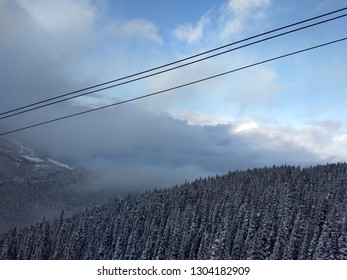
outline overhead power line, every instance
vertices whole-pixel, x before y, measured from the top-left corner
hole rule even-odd
[[[230,52],[269,40],[305,29],[325,23],[347,16],[347,14],[342,15],[305,26],[272,36],[234,48],[205,57],[177,66],[157,72],[136,78],[135,77],[174,65],[180,63],[217,51],[222,49],[266,35],[298,25],[324,17],[346,10],[347,10],[347,7],[314,17],[291,24],[278,28],[253,36],[216,48],[179,60],[144,71],[106,82],[102,83],[64,94],[37,102],[4,112],[0,114],[0,120],[8,118],[45,107],[83,96],[102,91],[119,86],[144,79],[180,68]],[[115,84],[110,84],[131,78],[135,78],[130,80]],[[92,91],[84,92],[88,90]],[[75,95],[77,93],[81,94]]]
[[[127,103],[157,95],[192,85],[223,76],[239,71],[256,66],[277,60],[281,59],[301,53],[309,51],[340,42],[347,40],[347,36],[343,38],[310,47],[282,55],[245,66],[231,70],[214,75],[176,86],[144,95],[111,104],[83,111],[76,113],[53,119],[45,121],[30,125],[20,128],[8,131],[0,134],[2,136],[25,130],[36,127],[55,122],[66,119],[85,114],[104,109]]]

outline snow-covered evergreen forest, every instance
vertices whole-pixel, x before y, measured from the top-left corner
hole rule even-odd
[[[347,259],[347,164],[340,163],[305,168],[286,166],[231,172],[223,176],[210,177],[170,188],[150,191],[140,194],[130,194],[124,198],[114,200],[103,206],[87,210],[69,218],[60,217],[52,221],[45,220],[30,227],[14,229],[0,237],[0,259]]]
[[[95,195],[91,192],[85,191],[85,187],[88,183],[88,172],[81,168],[75,166],[73,167],[55,160],[37,152],[15,141],[4,138],[0,138],[0,233],[4,233],[15,226],[28,226],[33,223],[41,221],[43,217],[50,218],[58,216],[62,208],[65,210],[66,216],[70,216],[96,204],[95,202],[102,201],[101,198],[97,200]]]

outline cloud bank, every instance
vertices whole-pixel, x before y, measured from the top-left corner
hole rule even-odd
[[[224,173],[231,170],[278,164],[305,165],[340,160],[347,157],[346,143],[347,139],[344,123],[331,119],[315,120],[300,127],[278,124],[272,119],[260,118],[259,110],[280,110],[277,100],[279,95],[287,85],[279,81],[277,72],[268,67],[260,67],[243,76],[236,76],[228,80],[217,80],[185,89],[172,98],[171,94],[104,110],[22,132],[18,135],[32,141],[40,148],[58,159],[86,167],[97,175],[94,184],[96,188],[114,188],[120,190],[142,190],[147,188],[168,186],[198,177]],[[158,56],[146,56],[157,47],[166,44],[157,27],[151,20],[137,18],[127,21],[114,20],[101,24],[99,20],[101,9],[92,1],[5,1],[0,1],[0,52],[4,55],[0,67],[0,109],[3,111],[76,89],[97,72],[101,77],[106,69],[113,67],[123,73],[125,69],[130,69],[129,62],[144,57],[139,63]],[[218,19],[221,24],[217,36],[230,36],[246,27],[250,22],[260,21],[271,3],[269,0],[230,0],[220,8]],[[135,88],[140,92],[146,90],[150,92],[226,70],[246,62],[250,59],[241,54],[228,61],[210,62],[154,79]],[[1,122],[0,127],[15,128],[43,120],[81,111],[96,105],[94,99],[66,103]],[[210,30],[211,12],[202,16],[198,22],[180,25],[172,32],[178,41],[184,41],[191,45],[198,44]],[[150,44],[153,48],[143,49],[143,53],[127,52],[127,45]],[[217,110],[230,111],[232,116],[218,116]],[[123,98],[129,96],[131,90],[122,87]],[[103,98],[97,96],[101,103],[113,101],[111,97]],[[244,111],[251,112],[254,118],[248,118]],[[108,62],[104,68],[99,61]],[[104,42],[108,42],[107,48],[102,47]]]
[[[23,134],[55,157],[90,169],[99,175],[96,185],[100,187],[111,186],[118,189],[139,190],[155,187],[169,186],[183,181],[205,176],[224,173],[230,170],[241,169],[277,164],[300,164],[305,165],[321,161],[321,159],[314,149],[310,150],[306,146],[312,144],[305,138],[294,139],[293,135],[296,131],[282,131],[274,130],[269,133],[269,129],[246,123],[217,125],[190,125],[183,121],[175,119],[168,115],[160,116],[133,106],[127,105],[116,108],[55,124],[51,126],[34,129]]]

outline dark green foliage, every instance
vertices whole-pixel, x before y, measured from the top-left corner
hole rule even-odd
[[[7,259],[347,259],[347,164],[331,164],[309,168],[291,167],[287,166],[232,172],[224,176],[217,176],[213,178],[201,179],[165,190],[156,190],[138,195],[130,195],[107,204],[78,214],[68,219],[59,218],[51,222],[44,221],[30,228],[15,229],[0,238],[0,259]]]

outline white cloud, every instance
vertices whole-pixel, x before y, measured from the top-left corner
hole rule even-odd
[[[174,35],[178,40],[185,41],[190,44],[198,43],[202,38],[204,34],[204,30],[207,25],[209,24],[210,20],[208,14],[202,16],[195,26],[193,24],[189,23],[183,24],[176,27],[173,33]]]
[[[275,111],[281,108],[282,105],[281,100],[284,90],[289,86],[277,80],[277,72],[270,68],[263,66],[259,66],[259,67],[251,69],[228,78],[229,84],[225,83],[224,91],[220,101],[221,106],[226,109],[233,109],[235,114],[240,115],[248,114],[248,116],[256,117],[255,116],[257,112],[262,113],[266,112],[267,114],[271,111]]]
[[[185,122],[190,125],[205,126],[210,126],[223,125],[230,124],[233,122],[232,121],[225,117],[218,117],[209,115],[201,112],[185,110],[175,110],[169,113],[175,119],[177,119]]]
[[[79,63],[84,59],[95,43],[96,33],[95,28],[98,9],[93,6],[91,1],[82,0],[70,1],[65,0],[59,1],[18,0],[14,1],[6,0],[1,4],[0,13],[0,23],[5,22],[6,30],[0,29],[1,40],[0,45],[0,51],[3,57],[0,67],[1,100],[0,109],[10,109],[57,95],[76,87],[76,77],[81,78],[85,74],[79,67]],[[5,13],[6,17],[1,17]]]
[[[238,17],[243,17],[247,16],[255,9],[267,7],[270,3],[270,0],[229,0],[227,4],[227,9],[228,9]]]
[[[161,44],[164,42],[158,33],[158,29],[155,24],[145,19],[138,18],[123,23],[115,22],[108,24],[107,31],[113,34],[120,36],[124,38],[145,40],[156,43]]]
[[[48,0],[44,1],[40,0],[17,0],[20,6],[26,10],[43,28],[50,32],[64,32],[69,31],[71,32],[84,30],[86,26],[90,26],[94,22],[96,15],[96,9],[90,0],[77,0],[73,1],[67,0]]]
[[[258,21],[264,17],[266,9],[268,8],[271,3],[271,0],[229,0],[226,4],[221,7],[221,38],[227,39],[227,38],[236,33],[244,31],[245,28],[250,26],[250,23],[254,24]]]
[[[174,38],[189,44],[204,44],[205,49],[211,46],[215,46],[215,42],[230,42],[231,36],[249,29],[257,29],[266,17],[269,8],[271,4],[271,0],[228,0],[217,9],[212,8],[203,15],[201,17],[198,22],[188,22],[177,26],[173,31]]]
[[[235,123],[231,129],[232,133],[239,134],[250,133],[248,132],[256,131],[259,127],[258,123],[254,121],[243,121],[241,122],[237,122],[236,125]]]
[[[232,135],[245,135],[248,137],[258,139],[256,144],[258,148],[267,148],[271,147],[274,150],[281,150],[283,151],[289,147],[295,147],[299,150],[301,150],[316,156],[318,159],[323,160],[344,161],[347,156],[347,133],[341,129],[342,125],[341,123],[333,120],[326,120],[308,123],[301,127],[278,126],[267,124],[263,124],[253,121],[243,121],[235,122],[233,126],[229,129]],[[329,126],[326,124],[333,124],[333,126]]]
[[[182,110],[172,112],[172,117],[185,122],[192,127],[200,127],[219,126],[228,127],[229,134],[231,138],[239,137],[243,140],[242,149],[248,146],[247,150],[253,148],[259,151],[265,151],[267,150],[278,153],[286,153],[286,151],[294,150],[297,151],[293,155],[298,164],[304,158],[304,154],[309,154],[315,158],[315,163],[327,161],[344,161],[347,157],[347,133],[344,129],[344,124],[339,121],[327,119],[328,120],[312,121],[308,122],[303,125],[294,127],[293,126],[277,125],[249,119],[234,119],[223,117],[218,117],[200,112],[196,111],[186,111]],[[282,157],[282,163],[288,163],[288,158]]]
[[[11,36],[12,43],[17,49],[24,48],[23,55],[30,57],[39,55],[43,64],[43,60],[48,60],[59,65],[66,63],[70,69],[76,66],[78,57],[81,58],[89,49],[95,45],[97,34],[96,30],[97,20],[100,10],[100,6],[95,6],[93,1],[87,0],[78,0],[74,1],[68,0],[17,0],[8,6],[6,12],[16,19],[10,24],[14,25]],[[20,45],[25,41],[25,47]]]
[[[314,10],[315,13],[320,13],[326,9],[329,4],[331,4],[332,1],[330,0],[324,0],[322,1],[317,1],[316,8]]]

